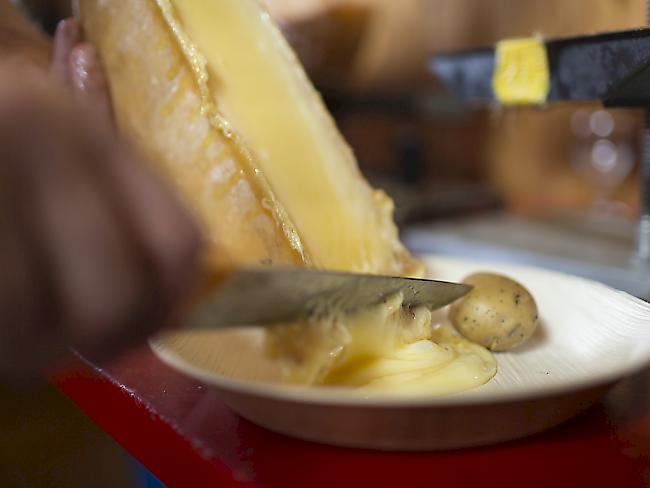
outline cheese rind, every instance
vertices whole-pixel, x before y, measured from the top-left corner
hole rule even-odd
[[[168,178],[202,223],[214,253],[219,255],[221,261],[236,263],[274,262],[299,265],[305,262],[293,248],[266,202],[266,196],[233,142],[214,129],[204,113],[195,75],[154,0],[106,1],[87,0],[79,3],[79,11],[87,37],[98,49],[104,65],[117,122],[119,126]]]

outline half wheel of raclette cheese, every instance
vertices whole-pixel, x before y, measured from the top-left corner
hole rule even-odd
[[[392,201],[382,192],[371,188],[361,175],[354,157],[284,38],[265,10],[254,0],[82,0],[78,8],[87,37],[97,47],[106,70],[118,125],[163,170],[198,216],[212,242],[214,252],[227,256],[232,263],[279,263],[349,271],[401,275],[421,275],[421,264],[412,259],[399,241],[392,215]]]

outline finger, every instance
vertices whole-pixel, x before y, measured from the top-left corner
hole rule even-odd
[[[61,305],[61,317],[62,331],[68,342],[84,351],[97,352],[105,347],[107,354],[114,353],[124,345],[133,334],[127,329],[139,320],[148,320],[149,308],[153,306],[141,265],[137,260],[122,226],[110,207],[101,197],[102,190],[89,179],[75,180],[70,174],[67,182],[51,181],[40,186],[43,233],[47,240]]]
[[[32,181],[35,207],[31,218],[37,222],[39,237],[51,268],[55,288],[58,292],[60,332],[65,342],[94,355],[109,355],[119,351],[141,338],[138,329],[143,324],[156,321],[164,306],[156,295],[159,291],[149,285],[149,280],[123,222],[115,212],[109,198],[89,167],[89,162],[73,151],[56,152],[57,148],[74,146],[59,146],[59,141],[48,139],[49,133],[35,131],[39,143],[26,163]]]
[[[79,44],[73,49],[69,58],[68,70],[74,92],[86,103],[90,105],[97,113],[101,120],[112,127],[113,125],[113,118],[110,97],[104,73],[97,53],[93,46],[89,44]]]
[[[43,94],[43,103],[38,103],[38,93],[48,91],[46,86],[9,97],[16,108],[14,115],[3,118],[13,130],[13,140],[24,140],[20,147],[29,151],[15,167],[31,185],[29,191],[19,191],[23,198],[34,204],[33,212],[23,220],[37,227],[32,240],[47,263],[53,289],[57,289],[58,317],[59,331],[64,342],[76,346],[85,352],[110,354],[135,343],[163,324],[163,319],[169,315],[173,300],[164,299],[190,279],[198,234],[190,218],[166,187],[147,171],[139,158],[106,135],[91,119],[75,116],[64,94]],[[139,203],[133,212],[117,203],[122,195]],[[140,222],[151,224],[140,234]],[[39,144],[25,144],[25,139],[39,140]],[[125,189],[132,177],[135,184]]]
[[[34,246],[35,239],[28,218],[30,210],[24,201],[28,189],[15,170],[21,166],[21,161],[25,159],[24,146],[21,142],[21,135],[15,124],[21,125],[21,112],[0,98],[0,121],[13,121],[6,124],[0,124],[0,145],[3,149],[3,161],[0,165],[0,267],[2,274],[0,285],[0,376],[6,380],[26,381],[39,378],[44,368],[52,364],[65,353],[66,348],[49,323],[55,316],[51,306],[53,297],[49,293],[49,280],[44,271],[44,263]]]
[[[0,306],[0,334],[6,336],[0,347],[0,354],[18,369],[50,364],[66,343],[94,355],[115,353],[143,338],[145,331],[140,332],[143,325],[160,323],[167,310],[158,290],[149,284],[148,270],[144,269],[133,241],[92,168],[106,153],[94,153],[92,158],[82,155],[85,140],[95,138],[111,139],[93,132],[93,125],[69,108],[73,106],[63,93],[29,79],[19,85],[10,85],[0,92],[0,136],[4,134],[2,170],[2,195],[10,199],[0,209],[16,208],[20,210],[19,226],[6,221],[0,225],[5,231],[24,230],[19,245],[12,247],[24,253],[25,258],[10,249],[1,255],[11,264],[0,267],[12,276],[8,292],[3,290]],[[13,154],[11,147],[21,149]],[[42,282],[50,284],[43,289]]]
[[[20,234],[24,233],[14,225],[14,237],[2,236],[0,264],[2,268],[3,280],[0,292],[0,380],[11,378],[22,380],[36,378],[48,367],[56,363],[65,353],[66,349],[61,339],[48,324],[47,320],[51,320],[42,304],[49,299],[43,296],[43,289],[37,281],[41,274],[33,261],[33,257],[25,247],[25,242]]]
[[[106,174],[102,181],[112,183],[115,201],[124,218],[127,219],[144,258],[150,265],[163,291],[165,299],[171,306],[177,305],[193,285],[196,277],[198,255],[202,245],[202,238],[198,225],[190,213],[162,178],[149,168],[147,164],[135,153],[124,145],[118,147],[109,163],[110,167],[105,168]]]
[[[54,38],[52,63],[51,64],[51,73],[56,80],[65,85],[69,86],[71,82],[70,71],[70,57],[74,48],[81,40],[81,33],[79,25],[76,19],[70,18],[62,21],[58,24]]]

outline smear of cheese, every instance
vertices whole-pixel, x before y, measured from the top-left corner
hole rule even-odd
[[[495,55],[495,67],[492,84],[496,99],[504,105],[543,104],[546,100],[550,86],[550,78],[547,51],[543,40],[538,38],[524,38],[520,39],[503,40],[497,43]]]
[[[496,374],[496,361],[489,351],[456,335],[448,325],[431,326],[432,314],[425,306],[407,310],[402,307],[402,297],[399,293],[377,306],[362,310],[352,315],[337,314],[335,310],[315,318],[308,323],[281,325],[271,329],[267,336],[267,347],[270,353],[284,364],[287,380],[294,383],[345,386],[376,391],[403,393],[446,394],[462,391],[486,383]]]
[[[489,351],[480,346],[457,336],[448,325],[439,325],[433,331],[431,338],[397,346],[392,351],[380,356],[370,357],[364,362],[335,369],[325,380],[326,384],[352,387],[375,391],[411,394],[442,395],[460,392],[485,384],[497,373],[496,361]]]

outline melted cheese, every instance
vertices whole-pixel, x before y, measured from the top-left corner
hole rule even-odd
[[[486,383],[495,375],[497,367],[494,357],[485,349],[455,335],[449,326],[440,324],[429,339],[401,345],[382,355],[367,358],[365,362],[335,369],[325,379],[324,384],[352,387],[373,391],[412,394],[442,395],[460,392]]]
[[[174,0],[170,2],[158,0],[160,4],[169,3],[174,7],[179,24],[204,56],[208,71],[207,83],[221,114],[250,150],[258,171],[263,174],[300,234],[306,253],[317,267],[371,272],[392,267],[395,251],[387,242],[396,240],[390,220],[392,204],[381,192],[373,192],[363,181],[349,147],[344,144],[332,120],[296,60],[295,56],[266,12],[255,2],[247,0],[225,0],[202,2],[190,0]]]
[[[331,312],[308,323],[276,326],[267,336],[267,350],[285,366],[285,379],[294,383],[345,386],[369,390],[400,393],[448,394],[462,391],[486,383],[496,374],[496,362],[489,351],[456,335],[448,324],[431,327],[432,313],[423,306],[410,311],[402,308],[402,295],[395,295],[384,303],[348,316]]]

